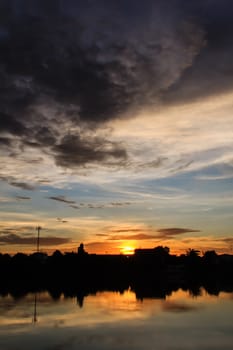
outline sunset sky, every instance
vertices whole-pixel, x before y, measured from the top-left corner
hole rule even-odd
[[[233,217],[233,0],[227,0],[97,0],[0,0],[0,253],[33,252],[36,248],[36,226],[41,225],[41,249],[49,254],[56,249],[74,252],[82,241],[88,253],[124,253],[140,247],[169,246],[172,253],[183,253],[191,247],[203,251],[214,249],[219,253],[232,253],[233,241],[232,229]]]

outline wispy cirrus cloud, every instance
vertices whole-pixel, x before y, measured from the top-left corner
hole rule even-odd
[[[67,204],[69,204],[69,207],[79,210],[80,209],[99,209],[114,208],[118,208],[128,206],[132,204],[131,202],[117,202],[103,203],[103,202],[98,204],[96,203],[78,203],[75,201],[68,199],[64,196],[52,196],[47,198],[50,199],[66,203]]]
[[[36,237],[32,236],[25,236],[13,233],[0,233],[0,245],[27,245],[32,246],[36,244]],[[41,237],[40,240],[40,244],[44,246],[53,246],[60,245],[72,242],[69,238],[63,237],[58,237],[50,236],[52,237],[46,236],[48,237]]]
[[[109,205],[113,207],[115,207],[128,206],[132,204],[131,202],[111,202]]]
[[[156,237],[157,236],[143,233],[137,233],[139,234],[129,235],[113,235],[108,238],[108,240],[112,241],[117,240],[147,240],[156,239]]]
[[[31,200],[31,197],[25,196],[16,196],[16,199],[19,200],[24,200],[22,201],[27,200],[25,201],[30,200]]]
[[[76,202],[67,198],[64,196],[52,196],[47,198],[55,201],[62,202],[68,204],[75,204]]]
[[[199,180],[206,181],[213,181],[222,180],[231,179],[233,178],[233,174],[224,174],[220,175],[211,175],[213,176],[209,175],[210,176],[206,175],[201,175],[197,176],[198,181]]]
[[[84,208],[95,209],[115,208],[126,207],[132,204],[132,202],[109,202],[111,203],[106,203],[96,204],[92,203],[84,204],[84,202],[82,206],[80,203],[80,207]]]
[[[231,237],[223,237],[221,238],[215,239],[216,243],[217,242],[225,243],[231,247],[231,251],[232,250],[233,242],[233,238]]]
[[[0,173],[0,180],[5,181],[10,185],[24,190],[31,191],[35,190],[35,186],[28,182],[26,182],[16,181],[17,177],[16,177],[9,175],[10,176],[2,175]]]
[[[120,240],[145,240],[143,241],[152,240],[156,241],[163,240],[168,240],[173,238],[177,236],[183,235],[189,233],[197,233],[201,231],[193,229],[185,228],[165,228],[159,229],[147,227],[136,228],[132,227],[126,227],[128,228],[111,229],[110,228],[106,234],[96,234],[96,236],[102,237],[107,239],[111,241]]]
[[[129,228],[122,228],[116,229],[118,228],[114,229],[113,229],[109,232],[114,233],[121,233],[136,232],[140,232],[144,229],[140,228],[135,228],[131,227],[133,228],[127,227]]]
[[[159,238],[167,238],[171,237],[188,233],[196,233],[201,232],[200,230],[185,228],[162,228],[156,231],[159,233]]]
[[[11,184],[9,185],[13,185],[12,186],[20,188],[24,190],[32,191],[36,188],[32,185],[27,183],[21,182],[17,182],[13,181],[9,183]]]
[[[70,207],[77,210],[80,209],[80,206],[73,204],[69,205],[69,207]]]

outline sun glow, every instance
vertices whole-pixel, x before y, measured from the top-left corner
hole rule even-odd
[[[128,246],[122,246],[120,251],[121,251],[122,254],[126,255],[130,255],[134,254],[134,252],[135,248],[131,246],[127,245]]]

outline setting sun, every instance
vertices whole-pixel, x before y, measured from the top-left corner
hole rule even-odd
[[[134,254],[134,252],[135,248],[131,246],[127,246],[129,245],[121,247],[121,250],[120,250],[122,254],[126,255],[130,255]]]

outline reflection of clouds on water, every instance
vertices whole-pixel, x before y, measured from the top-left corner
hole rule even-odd
[[[80,349],[85,350],[138,349],[154,349],[159,343],[159,349],[177,349],[217,349],[230,350],[232,343],[232,335],[229,333],[220,332],[218,327],[212,328],[210,324],[204,327],[200,319],[199,326],[187,323],[180,328],[180,324],[174,326],[174,317],[171,322],[167,322],[166,325],[160,322],[157,323],[150,319],[145,322],[140,323],[134,322],[129,323],[123,322],[111,324],[101,325],[94,327],[66,327],[58,329],[38,328],[34,328],[31,332],[19,333],[10,339],[7,336],[1,337],[0,344],[2,349],[13,350],[19,349],[18,344],[26,350],[32,349],[37,350],[45,349],[48,350],[71,350]]]
[[[144,299],[143,302],[137,300],[134,293],[128,291],[122,294],[110,292],[105,292],[87,296],[83,308],[79,309],[75,298],[62,298],[55,302],[46,293],[39,294],[38,301],[38,323],[34,324],[31,323],[33,300],[32,294],[23,299],[16,301],[9,297],[0,298],[0,309],[4,312],[0,314],[0,349],[15,350],[21,349],[28,350],[67,350],[73,350],[80,349],[84,350],[149,349],[154,349],[159,345],[160,350],[213,349],[230,350],[233,339],[233,332],[232,293],[220,293],[219,297],[205,295],[195,298],[190,297],[187,292],[179,290],[169,295],[166,300],[156,299]],[[28,319],[22,318],[30,312]],[[4,299],[7,305],[4,311]]]
[[[174,312],[185,312],[194,311],[198,311],[199,307],[200,306],[196,306],[184,303],[173,302],[165,301],[162,305],[162,307],[163,311]]]

